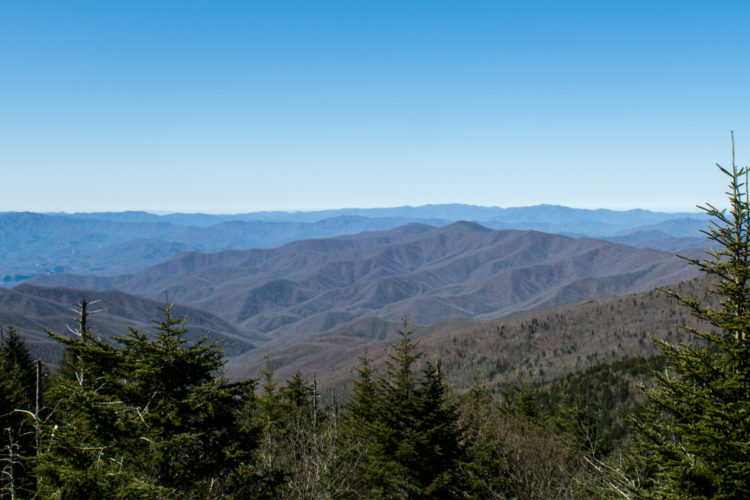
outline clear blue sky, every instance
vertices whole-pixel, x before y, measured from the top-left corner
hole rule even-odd
[[[725,182],[712,164],[729,164],[730,130],[735,129],[738,163],[750,163],[750,2],[632,1],[549,2],[467,1],[311,1],[172,1],[0,1],[0,210],[65,211],[128,210],[231,212],[410,205],[455,202],[485,205],[516,206],[549,203],[588,208],[690,210],[699,202],[721,203]]]

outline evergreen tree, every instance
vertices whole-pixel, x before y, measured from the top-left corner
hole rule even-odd
[[[126,405],[137,409],[144,428],[139,436],[130,443],[137,451],[138,464],[143,475],[150,475],[154,482],[160,486],[202,495],[215,494],[231,471],[243,461],[254,446],[254,435],[241,429],[237,418],[242,405],[253,396],[254,381],[229,384],[218,374],[223,364],[221,349],[217,343],[207,344],[204,336],[194,343],[185,338],[187,331],[184,320],[172,316],[172,305],[168,304],[163,310],[165,318],[155,324],[156,336],[152,339],[133,329],[128,337],[116,339],[123,344],[121,369],[123,378],[122,395]]]
[[[7,329],[0,327],[0,498],[5,498],[7,492],[13,498],[20,498],[30,491],[33,482],[28,461],[36,452],[34,426],[36,422],[31,417],[35,411],[36,373],[35,364],[25,344],[13,327],[9,325]]]
[[[435,364],[428,362],[424,365],[421,385],[418,392],[416,429],[418,438],[417,452],[420,458],[417,468],[412,472],[416,477],[422,489],[422,495],[426,498],[449,498],[457,495],[463,487],[464,477],[460,474],[457,466],[464,457],[464,451],[460,443],[462,435],[458,427],[458,413],[457,404],[448,402],[446,395],[447,387],[444,380],[440,361]]]
[[[365,440],[366,452],[363,474],[369,497],[403,498],[452,498],[457,495],[460,485],[459,460],[463,457],[457,407],[446,402],[446,387],[439,364],[426,363],[420,375],[415,366],[423,355],[411,337],[413,332],[404,318],[403,327],[397,331],[399,339],[388,354],[386,376],[377,378],[374,387],[371,383],[372,374],[367,356],[363,356],[363,365],[360,369],[352,407],[355,413],[349,423],[364,422],[368,433],[361,435]],[[372,401],[369,411],[363,406]]]
[[[174,317],[168,303],[162,321],[156,322],[154,339],[132,329],[127,337],[113,339],[120,345],[110,344],[92,335],[87,328],[76,330],[74,337],[51,336],[66,344],[66,368],[58,374],[50,394],[55,406],[43,453],[37,460],[36,470],[40,478],[41,496],[61,496],[66,498],[203,497],[224,495],[230,475],[245,464],[257,440],[252,428],[239,423],[240,409],[253,399],[254,382],[229,384],[217,374],[222,366],[221,350],[217,344],[207,344],[204,337],[193,343],[185,338],[184,321]]]
[[[286,446],[287,430],[283,401],[280,393],[274,381],[274,372],[272,368],[270,355],[266,354],[260,393],[252,410],[247,416],[250,426],[259,430],[259,445],[253,455],[253,459],[232,477],[233,498],[246,498],[269,499],[279,498],[288,474],[288,450]]]
[[[0,327],[0,355],[4,362],[17,367],[20,372],[19,382],[23,388],[24,394],[24,408],[33,408],[36,395],[36,363],[30,353],[26,344],[12,325],[6,328]]]
[[[125,418],[133,409],[126,408],[119,396],[121,355],[114,347],[91,334],[88,328],[75,329],[73,337],[63,337],[48,331],[48,335],[65,345],[63,364],[54,378],[48,396],[50,406],[54,408],[44,435],[42,454],[36,458],[34,468],[38,478],[38,489],[40,496],[69,498],[124,497],[129,490],[128,485],[136,482],[127,465],[123,463],[124,455],[118,448],[118,443],[139,431],[131,418]],[[148,493],[157,493],[147,487]]]
[[[729,179],[729,210],[722,210],[709,205],[702,207],[713,220],[705,233],[713,246],[705,259],[687,259],[702,271],[715,278],[711,291],[723,297],[719,308],[700,304],[695,298],[672,295],[712,327],[705,330],[685,328],[697,338],[693,344],[672,345],[665,341],[658,341],[666,358],[667,370],[656,375],[656,386],[647,393],[649,407],[645,417],[638,424],[641,434],[639,454],[646,457],[648,477],[639,493],[642,497],[663,498],[750,498],[750,314],[750,209],[747,184],[748,168],[737,168],[734,158],[734,142],[732,138],[732,170],[716,165]]]
[[[376,384],[375,371],[372,366],[372,360],[368,355],[368,350],[366,345],[359,359],[360,363],[351,393],[345,405],[345,411],[342,418],[342,443],[344,460],[353,465],[356,470],[355,479],[356,487],[362,496],[366,494],[367,487],[364,479],[367,469],[367,462],[363,460],[367,452],[368,446],[376,432],[376,424],[379,411],[380,393]]]
[[[280,394],[283,406],[285,407],[289,425],[312,425],[313,415],[317,409],[313,406],[318,404],[315,400],[314,387],[303,379],[302,372],[298,370],[292,378],[287,381],[287,385],[281,389]]]
[[[473,385],[463,398],[460,414],[460,424],[464,432],[466,455],[461,467],[466,471],[467,498],[482,500],[508,498],[510,491],[507,464],[503,456],[504,448],[503,437],[499,431],[497,423],[503,419],[486,388],[480,385],[479,377],[476,373],[473,378]]]
[[[372,431],[372,426],[376,422],[379,412],[378,408],[380,393],[376,384],[375,371],[372,366],[372,360],[368,355],[368,350],[366,345],[360,358],[360,365],[357,371],[357,377],[354,382],[352,392],[346,404],[346,412],[343,418],[346,438],[353,447],[363,446]]]
[[[412,479],[410,473],[420,460],[417,448],[416,422],[417,412],[417,376],[414,365],[422,355],[417,349],[417,345],[411,338],[413,331],[408,328],[408,321],[404,318],[403,327],[396,332],[399,336],[398,342],[392,345],[386,361],[386,376],[378,378],[378,399],[373,407],[376,412],[376,418],[369,427],[370,434],[367,445],[367,457],[365,479],[375,496],[416,498],[420,488]]]
[[[581,454],[599,459],[605,456],[613,449],[605,432],[605,426],[601,423],[604,418],[602,409],[596,407],[579,393],[565,393],[556,405],[554,417],[551,419],[555,427],[561,431],[580,452]],[[612,428],[612,422],[607,425]]]

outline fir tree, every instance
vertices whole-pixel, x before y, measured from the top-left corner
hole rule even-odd
[[[223,364],[222,351],[217,343],[208,344],[204,336],[193,343],[186,338],[185,320],[172,316],[172,305],[168,304],[163,310],[165,319],[155,322],[156,337],[152,339],[134,329],[128,337],[116,339],[122,343],[122,393],[125,405],[137,408],[143,427],[136,446],[135,440],[131,444],[138,452],[138,462],[143,474],[148,475],[160,486],[204,495],[214,493],[236,466],[240,465],[254,446],[254,436],[241,430],[238,420],[239,411],[244,403],[253,396],[254,381],[230,384],[218,375]]]
[[[286,445],[287,429],[282,398],[274,380],[274,372],[272,368],[270,355],[266,354],[262,380],[257,402],[247,418],[251,427],[259,430],[259,445],[253,454],[253,459],[232,477],[233,498],[246,498],[269,499],[279,498],[288,474],[288,452]]]
[[[440,363],[433,364],[427,361],[423,370],[422,382],[418,394],[416,430],[419,437],[417,449],[420,459],[412,473],[416,476],[422,490],[421,494],[426,498],[449,498],[458,495],[464,480],[457,466],[464,457],[464,450],[460,443],[462,436],[458,426],[458,413],[457,404],[448,402],[446,394],[447,389]]]
[[[172,305],[166,304],[163,320],[156,322],[154,339],[132,329],[127,337],[113,339],[120,345],[107,343],[91,334],[88,327],[76,330],[73,337],[52,336],[66,345],[66,367],[58,375],[49,395],[56,407],[45,440],[44,453],[37,459],[36,470],[40,478],[39,492],[43,497],[58,496],[67,498],[202,497],[224,495],[231,475],[245,465],[256,442],[254,428],[239,423],[240,409],[253,399],[254,381],[231,385],[218,375],[223,362],[218,344],[207,344],[204,337],[193,343],[187,339],[184,321],[172,316]]]
[[[313,386],[304,380],[301,371],[298,370],[291,379],[287,380],[287,384],[280,392],[281,399],[287,411],[287,415],[290,420],[289,425],[313,425],[312,416],[316,409],[312,405],[317,404],[315,400]]]
[[[397,331],[399,338],[388,354],[386,376],[377,378],[374,387],[370,382],[372,375],[368,359],[365,354],[353,399],[354,418],[349,423],[364,422],[368,433],[360,435],[365,439],[366,453],[363,474],[369,497],[406,498],[452,498],[457,495],[462,480],[458,468],[463,452],[456,405],[447,404],[445,383],[438,364],[425,363],[421,374],[416,365],[423,355],[411,337],[413,332],[404,318],[403,327]],[[369,412],[363,405],[371,403]]]
[[[460,426],[464,430],[465,450],[465,457],[461,467],[466,473],[467,498],[481,500],[508,498],[510,491],[507,466],[503,456],[504,448],[503,438],[496,424],[503,419],[486,388],[480,385],[479,374],[473,376],[473,385],[463,398],[460,414]]]
[[[357,371],[357,377],[354,382],[352,392],[346,404],[345,427],[353,439],[364,441],[370,429],[378,414],[377,406],[379,394],[375,378],[375,371],[372,366],[372,360],[368,355],[368,350],[366,345],[360,358],[360,365]]]
[[[131,427],[132,419],[123,418],[128,411],[119,397],[121,356],[113,346],[92,335],[87,329],[76,329],[73,337],[63,337],[48,331],[49,335],[65,345],[63,364],[53,380],[48,396],[50,405],[54,408],[45,433],[41,455],[36,458],[34,468],[38,478],[39,496],[68,498],[123,497],[135,479],[123,465],[123,455],[118,448],[118,443],[138,430]]]
[[[12,325],[6,328],[0,327],[0,355],[5,363],[16,366],[20,372],[19,382],[23,388],[24,394],[24,408],[33,408],[36,395],[36,363],[30,353],[26,344]]]
[[[28,460],[36,454],[35,433],[34,429],[36,422],[31,416],[35,416],[36,367],[26,345],[13,327],[9,325],[8,329],[0,327],[0,497],[5,498],[7,492],[13,498],[20,498],[30,491],[33,481]]]
[[[702,271],[716,279],[711,291],[722,298],[720,307],[712,307],[701,304],[694,298],[671,294],[711,327],[705,330],[686,328],[697,340],[691,344],[672,345],[665,341],[658,341],[666,358],[667,370],[656,375],[656,386],[646,394],[649,402],[648,413],[638,424],[641,434],[639,454],[645,456],[649,477],[638,494],[644,497],[663,498],[750,498],[750,348],[750,209],[747,184],[748,168],[737,168],[734,158],[734,143],[732,138],[732,170],[717,166],[729,179],[729,210],[722,210],[710,205],[702,207],[713,220],[706,232],[711,248],[706,259],[687,259]]]
[[[345,405],[345,411],[342,418],[342,444],[344,460],[353,465],[356,471],[354,482],[361,495],[365,495],[367,488],[364,478],[368,467],[368,462],[364,460],[368,446],[376,432],[376,424],[379,413],[378,405],[380,401],[380,394],[376,385],[375,372],[372,366],[372,360],[368,355],[368,350],[366,345],[359,359],[360,363],[351,393]]]

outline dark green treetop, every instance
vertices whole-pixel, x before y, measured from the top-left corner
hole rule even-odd
[[[52,336],[65,344],[68,367],[58,374],[50,394],[55,410],[36,469],[40,479],[40,494],[48,496],[118,498],[149,497],[211,497],[224,495],[227,481],[233,471],[244,464],[256,444],[257,434],[252,427],[244,426],[238,421],[242,408],[254,399],[254,381],[230,384],[219,375],[223,364],[220,345],[207,343],[205,337],[192,341],[187,338],[184,320],[173,317],[171,304],[166,304],[163,320],[155,322],[155,334],[152,338],[132,328],[126,337],[118,338],[111,344],[80,328],[73,337]]]
[[[641,434],[639,453],[645,456],[647,478],[638,494],[648,498],[750,498],[750,288],[750,207],[748,195],[748,167],[737,168],[734,157],[734,142],[732,138],[732,169],[719,168],[729,179],[729,210],[719,209],[711,205],[702,208],[712,219],[711,224],[705,231],[710,247],[706,258],[687,260],[714,279],[711,291],[721,297],[720,306],[716,307],[700,304],[695,298],[669,293],[709,326],[705,329],[686,328],[696,339],[694,343],[674,345],[662,340],[657,340],[665,355],[667,370],[657,374],[655,387],[646,393],[649,405],[646,415],[638,424]]]

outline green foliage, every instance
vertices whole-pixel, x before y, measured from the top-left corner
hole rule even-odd
[[[9,426],[17,427],[18,415],[14,415],[14,409],[21,409],[32,410],[34,406],[36,381],[35,364],[31,357],[25,344],[20,338],[13,326],[6,329],[0,327],[0,425],[4,428]]]
[[[115,339],[119,345],[109,344],[95,337],[86,329],[79,329],[75,337],[52,336],[66,345],[66,366],[57,376],[49,396],[55,408],[44,444],[44,452],[37,460],[36,470],[40,480],[40,492],[43,496],[121,498],[144,497],[216,496],[221,495],[232,472],[243,465],[256,441],[255,429],[239,424],[240,409],[252,402],[254,381],[231,385],[217,375],[222,365],[221,349],[215,344],[207,344],[204,337],[193,343],[186,339],[184,322],[173,316],[171,306],[166,305],[163,321],[156,322],[153,339],[132,329],[127,337]]]
[[[133,329],[127,338],[117,339],[124,345],[121,367],[126,378],[123,387],[124,404],[138,409],[146,429],[138,439],[149,444],[142,448],[139,463],[144,474],[150,473],[155,483],[168,488],[178,489],[189,483],[198,486],[198,491],[210,491],[212,482],[220,481],[247,456],[248,450],[253,447],[254,435],[237,428],[237,413],[245,402],[253,397],[254,382],[229,384],[216,374],[222,365],[222,353],[217,344],[206,344],[205,337],[192,344],[185,337],[186,331],[184,321],[173,317],[168,304],[164,320],[156,322],[156,336],[153,340]]]
[[[261,389],[256,408],[249,417],[253,423],[261,432],[260,442],[253,461],[255,465],[246,469],[242,477],[238,477],[234,480],[244,484],[240,490],[249,497],[262,498],[277,498],[286,479],[287,460],[288,454],[285,449],[287,430],[284,411],[281,397],[273,380],[274,373],[272,369],[270,356],[266,353]]]
[[[375,372],[372,366],[372,359],[368,357],[368,350],[366,345],[359,359],[360,363],[352,392],[346,404],[347,410],[344,419],[346,424],[345,428],[350,434],[349,439],[364,442],[378,416],[377,406],[379,395],[378,387],[376,385]]]
[[[626,440],[631,429],[630,420],[625,416],[637,410],[642,403],[642,393],[636,389],[638,384],[644,382],[654,370],[663,368],[665,359],[661,356],[653,356],[647,359],[637,358],[598,364],[579,372],[570,373],[541,386],[540,397],[541,411],[549,415],[553,424],[570,438],[581,451],[591,457],[602,458],[617,448],[622,442]]]
[[[27,460],[35,454],[35,446],[34,419],[30,418],[35,410],[36,382],[36,365],[29,352],[26,345],[13,327],[4,328],[0,327],[0,497],[4,497],[7,492],[11,497],[20,497],[29,492],[33,482]]]
[[[365,350],[351,398],[346,419],[347,435],[365,447],[365,456],[360,471],[365,495],[377,498],[452,498],[462,488],[465,477],[458,466],[464,454],[458,422],[459,415],[456,405],[447,401],[446,386],[440,364],[425,362],[420,373],[415,366],[422,356],[411,336],[413,332],[404,319],[403,328],[398,330],[399,340],[388,354],[386,376],[375,377]]]
[[[23,407],[28,409],[32,407],[35,401],[36,383],[36,362],[32,357],[25,343],[21,338],[13,327],[11,325],[6,329],[0,327],[0,361],[7,367],[14,367],[19,371],[17,380],[23,390]]]
[[[750,341],[750,206],[748,202],[747,167],[739,168],[734,163],[734,144],[732,144],[732,169],[728,170],[718,166],[729,178],[729,211],[721,210],[709,205],[703,209],[714,219],[705,233],[712,246],[705,259],[687,259],[702,271],[715,278],[712,292],[723,298],[718,308],[702,304],[694,298],[672,294],[696,316],[711,326],[705,330],[686,328],[697,340],[691,344],[672,345],[664,341],[658,341],[666,358],[666,371],[656,374],[656,386],[646,394],[649,402],[648,410],[638,424],[641,435],[638,452],[645,457],[648,475],[639,493],[642,497],[663,498],[750,498]]]
[[[516,383],[503,388],[502,392],[503,410],[507,413],[522,416],[532,422],[540,423],[546,415],[543,414],[542,400],[543,396],[540,390],[533,385]]]
[[[233,477],[230,485],[232,498],[291,498],[349,498],[354,495],[356,478],[355,471],[360,456],[342,440],[339,436],[337,406],[330,412],[324,412],[318,405],[319,396],[315,376],[311,385],[299,371],[283,386],[277,387],[273,380],[270,358],[267,354],[263,381],[257,405],[248,417],[262,430],[261,443],[254,456],[253,465],[249,465]]]
[[[487,389],[480,385],[479,378],[475,373],[474,383],[468,392],[464,395],[460,409],[460,427],[464,430],[465,456],[461,468],[465,471],[467,488],[470,493],[470,498],[481,499],[494,499],[505,498],[510,493],[510,483],[506,460],[503,455],[504,449],[503,440],[495,424],[499,413]]]

